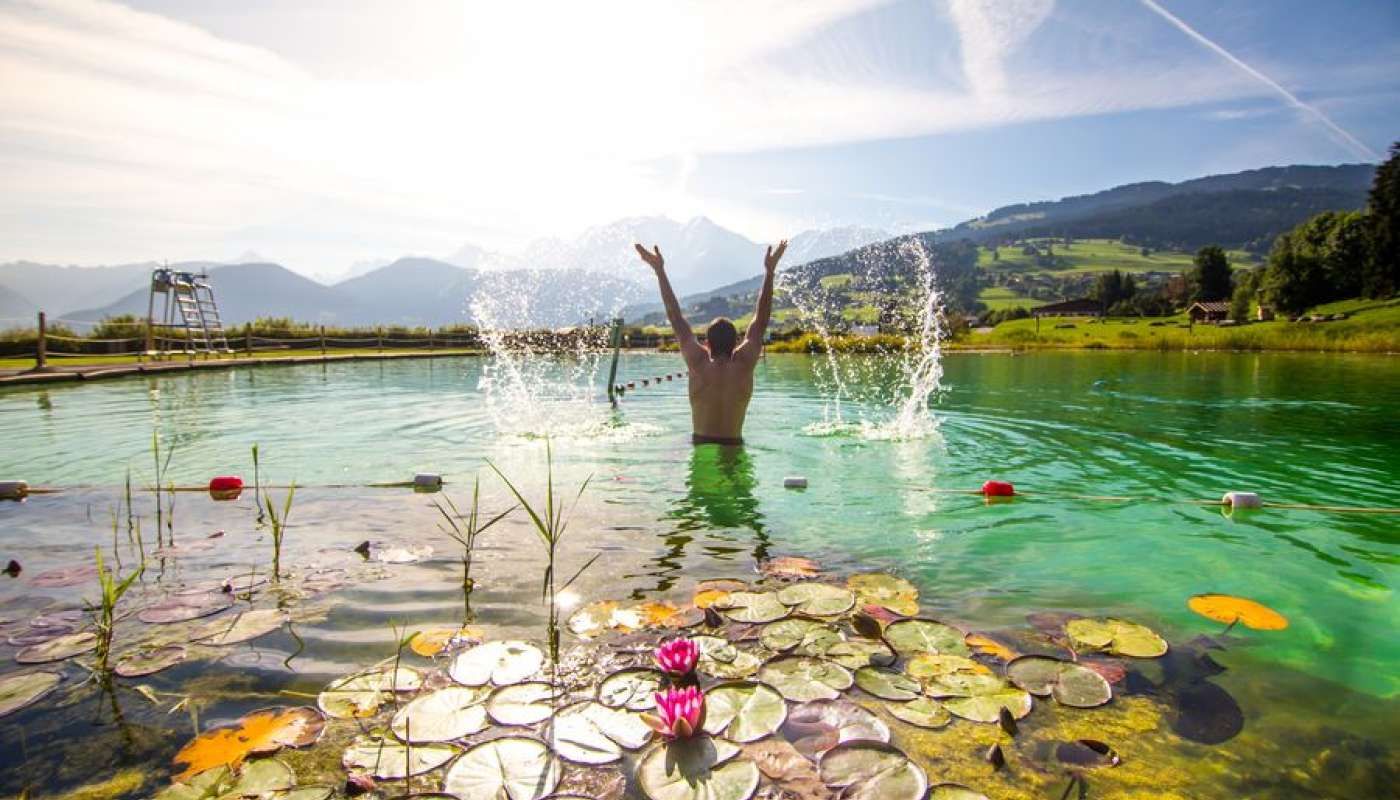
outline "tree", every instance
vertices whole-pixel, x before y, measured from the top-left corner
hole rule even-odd
[[[1231,282],[1231,269],[1224,252],[1219,246],[1212,245],[1201,248],[1196,254],[1190,278],[1193,289],[1192,301],[1218,301],[1229,297],[1232,289]]]
[[[1091,291],[1091,297],[1096,300],[1106,309],[1113,307],[1121,301],[1131,298],[1131,293],[1126,291],[1125,280],[1122,272],[1116,269],[1112,272],[1099,274]]]
[[[1369,297],[1389,297],[1400,288],[1400,141],[1392,145],[1389,158],[1378,168],[1369,197],[1369,250],[1361,282],[1363,293]]]
[[[1325,281],[1321,263],[1301,239],[1296,229],[1279,237],[1271,251],[1261,287],[1264,295],[1271,304],[1281,311],[1292,313],[1299,312],[1319,302],[1324,295]]]
[[[1254,270],[1240,272],[1231,300],[1231,318],[1238,322],[1248,321],[1255,297],[1259,277],[1258,272]]]

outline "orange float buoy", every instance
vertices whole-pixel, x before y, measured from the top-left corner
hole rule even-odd
[[[243,488],[243,479],[238,476],[218,476],[211,479],[209,483],[209,493],[214,500],[230,500],[238,498]]]
[[[985,497],[1008,497],[1016,495],[1013,484],[1004,481],[988,480],[982,486],[981,490]]]

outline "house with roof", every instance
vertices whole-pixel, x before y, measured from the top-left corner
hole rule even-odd
[[[1197,301],[1186,310],[1193,323],[1204,322],[1218,322],[1228,319],[1230,311],[1230,303],[1226,301]]]

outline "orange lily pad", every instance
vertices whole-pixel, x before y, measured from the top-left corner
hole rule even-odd
[[[988,636],[978,633],[970,633],[965,637],[964,641],[975,653],[992,657],[1007,662],[1014,660],[1019,655],[1004,644]]]
[[[461,627],[438,627],[426,629],[415,633],[409,643],[409,648],[415,653],[426,658],[432,658],[450,647],[479,644],[484,638],[484,632],[480,628],[473,626]]]
[[[781,578],[807,578],[816,577],[821,574],[821,567],[816,561],[804,557],[792,556],[782,556],[767,560],[760,565],[760,570],[765,576]]]
[[[188,743],[174,756],[174,763],[186,767],[175,779],[183,781],[208,770],[223,766],[236,769],[250,756],[270,754],[284,747],[304,747],[318,740],[325,725],[324,717],[314,708],[302,707],[275,707],[253,712],[232,725],[212,729],[204,732]]]
[[[1282,630],[1287,628],[1289,623],[1286,617],[1269,607],[1250,599],[1221,594],[1202,594],[1191,597],[1188,601],[1188,607],[1195,612],[1214,621],[1228,624],[1238,622],[1249,628],[1257,630]]]

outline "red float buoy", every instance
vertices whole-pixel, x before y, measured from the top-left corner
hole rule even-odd
[[[216,500],[225,500],[236,499],[240,494],[243,487],[243,479],[238,476],[217,476],[210,480],[208,489],[212,498]]]
[[[1008,497],[1016,495],[1013,485],[1008,482],[992,480],[988,480],[982,486],[981,490],[985,497]]]

